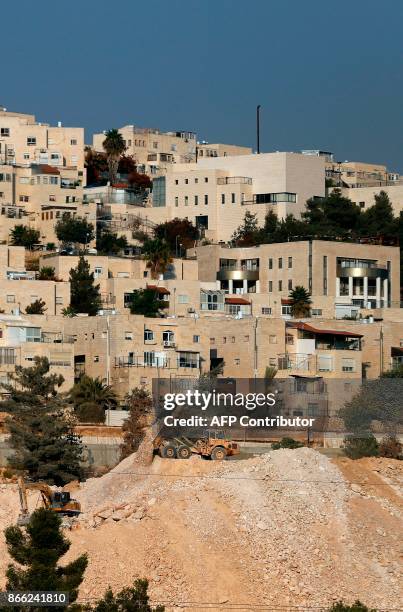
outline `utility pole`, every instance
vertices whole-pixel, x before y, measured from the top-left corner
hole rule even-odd
[[[256,109],[256,123],[257,143],[257,154],[260,154],[260,111],[261,105],[259,104]]]

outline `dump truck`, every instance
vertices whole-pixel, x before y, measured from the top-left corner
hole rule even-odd
[[[19,478],[18,483],[21,509],[18,521],[18,525],[25,525],[29,522],[30,516],[28,508],[26,490],[38,490],[41,495],[43,507],[65,517],[74,517],[80,514],[81,510],[80,503],[71,497],[70,492],[66,491],[53,491],[50,486],[42,482],[25,482],[23,478]]]
[[[197,454],[215,460],[223,460],[228,456],[232,456],[240,453],[240,449],[239,445],[226,436],[225,431],[207,430],[200,438],[193,439],[183,436],[168,438],[158,435],[154,441],[154,453],[159,455],[164,458],[172,458],[187,459],[193,454]]]

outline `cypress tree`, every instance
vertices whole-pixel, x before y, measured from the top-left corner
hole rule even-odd
[[[89,262],[81,255],[77,267],[70,270],[71,295],[70,304],[71,309],[77,313],[86,313],[90,316],[95,316],[101,307],[101,299],[99,289],[99,285],[94,285],[94,274],[90,270]]]

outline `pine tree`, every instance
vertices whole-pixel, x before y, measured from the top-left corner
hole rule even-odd
[[[6,574],[7,580],[6,591],[55,591],[68,592],[70,604],[77,599],[79,585],[82,583],[84,573],[88,563],[87,555],[82,555],[65,566],[58,566],[58,560],[70,549],[70,543],[64,536],[61,530],[61,518],[53,511],[42,508],[34,511],[25,530],[17,526],[10,526],[5,531],[5,537],[8,551],[13,560],[17,562],[18,566],[9,564]],[[69,610],[70,606],[53,607],[17,606],[12,607],[0,608],[12,612],[55,612]]]
[[[71,296],[70,307],[77,313],[86,313],[90,316],[95,316],[101,307],[101,299],[99,289],[99,285],[94,285],[94,274],[90,270],[89,262],[81,255],[76,269],[70,269]]]
[[[39,480],[60,486],[82,476],[80,464],[82,455],[82,444],[73,434],[71,422],[63,410],[64,400],[57,392],[64,380],[61,375],[49,374],[49,361],[42,357],[36,357],[33,367],[24,368],[17,365],[15,374],[11,375],[12,383],[2,385],[10,397],[0,404],[0,410],[10,413],[7,424],[10,434],[10,440],[14,453],[9,459],[10,467],[26,471],[32,480]]]
[[[152,608],[149,604],[149,597],[147,593],[148,589],[148,581],[139,579],[135,581],[134,586],[130,588],[126,588],[114,595],[110,589],[106,592],[103,598],[93,608],[87,608],[88,612],[164,612],[165,606],[159,606]]]

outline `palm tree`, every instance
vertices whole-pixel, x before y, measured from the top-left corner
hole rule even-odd
[[[116,408],[117,404],[117,398],[115,393],[111,386],[104,384],[100,378],[93,378],[84,374],[77,383],[73,387],[70,392],[70,398],[73,404],[79,419],[85,422],[103,422],[105,410]]]
[[[289,297],[292,301],[291,309],[291,313],[293,317],[310,317],[311,302],[312,304],[311,295],[303,286],[297,286],[289,293]]]
[[[117,129],[111,129],[106,133],[106,137],[102,144],[106,154],[109,172],[109,177],[111,184],[115,183],[120,158],[126,149],[126,145],[122,136]]]
[[[159,238],[149,239],[144,242],[143,249],[143,255],[147,262],[147,267],[150,268],[152,278],[158,278],[159,275],[164,273],[169,265],[172,261],[171,251],[169,245],[163,240]]]

